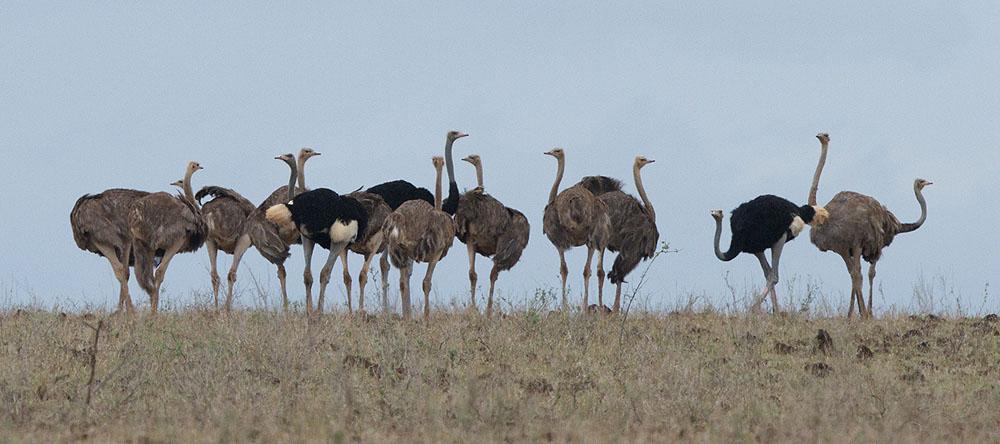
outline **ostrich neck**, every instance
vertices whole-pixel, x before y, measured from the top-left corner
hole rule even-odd
[[[434,207],[438,210],[442,210],[442,173],[440,167],[436,168],[435,191],[435,196]]]
[[[551,203],[554,201],[558,193],[559,186],[563,177],[565,163],[564,159],[560,157],[561,158],[557,158],[557,174],[549,195],[549,199],[548,202]]]
[[[900,232],[904,233],[913,231],[921,227],[926,220],[927,212],[926,202],[922,194],[922,190],[915,186],[914,191],[917,200],[920,206],[921,214],[918,220],[913,223],[903,223]]]
[[[808,205],[814,206],[817,205],[817,194],[820,177],[826,161],[828,150],[828,142],[821,142],[821,155],[817,166],[814,175],[808,198]]]
[[[484,180],[483,167],[481,161],[475,164],[476,169],[477,181],[478,187],[483,188],[484,186]]]
[[[296,162],[296,169],[297,175],[298,187],[305,190],[305,181],[304,168],[307,158],[300,155]]]
[[[183,191],[185,198],[197,208],[200,208],[194,195],[191,184],[191,180],[194,172],[193,170],[189,169],[185,174],[183,182]]]
[[[727,261],[726,255],[722,252],[720,248],[720,244],[722,229],[722,222],[721,218],[716,220],[716,229],[714,239],[714,248],[715,254],[717,258],[723,261]]]
[[[445,148],[445,156],[447,171],[450,185],[451,184],[456,182],[454,178],[454,168],[452,154],[452,147],[454,140],[448,137]]]
[[[296,163],[289,162],[288,165],[290,169],[290,175],[288,183],[287,191],[287,195],[288,201],[292,201],[295,196],[295,185],[297,176],[300,181],[304,180],[301,174],[300,168],[297,167]]]
[[[656,219],[655,211],[646,193],[642,180],[639,166],[637,163],[633,169],[634,180],[639,194],[644,204],[645,208],[648,212],[653,222],[655,223]]]

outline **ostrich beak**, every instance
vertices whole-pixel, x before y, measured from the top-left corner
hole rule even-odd
[[[472,159],[468,156],[461,159],[463,161],[465,161],[469,163],[473,163]]]
[[[316,156],[322,155],[322,153],[320,152],[315,152],[314,150],[313,155]]]
[[[545,155],[554,156],[554,153],[552,151],[548,151],[543,153]]]
[[[464,133],[460,133],[455,136],[455,139],[466,137],[470,134]]]
[[[656,161],[652,159],[647,159],[647,163],[655,163]]]

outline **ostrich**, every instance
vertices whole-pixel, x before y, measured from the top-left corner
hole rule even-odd
[[[484,192],[482,162],[479,155],[474,154],[461,159],[475,166],[477,177],[478,187],[461,196],[455,216],[455,224],[458,239],[467,245],[469,257],[469,275],[471,291],[471,308],[476,306],[476,291],[477,275],[475,269],[475,257],[477,253],[487,257],[492,257],[494,265],[490,274],[490,285],[486,311],[488,317],[492,316],[494,288],[499,272],[511,269],[518,261],[529,240],[530,225],[526,217],[520,212],[505,206],[496,199]]]
[[[563,149],[557,148],[545,153],[557,159],[557,175],[551,189],[543,217],[543,232],[557,249],[560,257],[560,272],[562,284],[562,306],[568,308],[566,285],[568,270],[565,259],[565,252],[572,247],[587,245],[587,260],[583,271],[584,285],[583,308],[587,309],[589,294],[589,281],[592,260],[595,250],[602,257],[610,239],[611,224],[606,205],[589,189],[599,184],[602,192],[621,187],[612,179],[601,177],[589,177],[577,184],[560,192],[558,190],[565,170],[565,154]],[[600,263],[598,269],[604,268]]]
[[[392,213],[388,217],[383,228],[387,252],[394,266],[400,270],[400,289],[404,319],[411,319],[411,309],[409,283],[414,261],[427,263],[426,275],[423,281],[424,305],[424,320],[429,319],[430,309],[429,297],[434,269],[439,260],[445,257],[454,240],[455,234],[454,220],[442,209],[442,168],[445,162],[441,157],[433,157],[433,162],[436,172],[434,207],[422,200],[411,200],[404,203]]]
[[[619,190],[603,193],[598,197],[607,206],[612,228],[608,248],[611,252],[618,252],[609,275],[610,281],[617,286],[612,310],[617,313],[620,309],[622,283],[626,275],[633,271],[640,261],[653,257],[659,238],[654,209],[645,191],[640,172],[641,168],[656,161],[638,155],[634,160],[633,175],[636,187],[642,202],[634,197]],[[602,275],[603,271],[600,265],[604,259],[599,257],[598,276]],[[603,301],[599,300],[599,305],[603,308]]]
[[[874,198],[851,191],[838,192],[825,207],[831,212],[830,218],[823,223],[812,227],[810,235],[811,241],[822,251],[834,251],[843,258],[852,280],[851,296],[848,317],[853,315],[855,301],[857,301],[859,314],[863,319],[872,317],[873,283],[876,273],[876,265],[882,254],[882,249],[890,245],[897,234],[910,232],[920,228],[927,218],[926,202],[922,194],[923,187],[933,184],[925,179],[915,179],[913,187],[921,212],[919,219],[912,223],[901,223],[896,216]],[[808,197],[810,205],[816,205],[819,180],[827,157],[829,134],[821,133],[816,136],[821,141],[821,152]],[[864,301],[861,262],[862,257],[868,264],[869,297],[866,308]]]
[[[352,280],[348,265],[348,250],[364,256],[364,261],[358,277],[359,287],[359,300],[358,307],[359,311],[364,312],[365,292],[371,262],[377,253],[384,252],[384,238],[381,228],[392,209],[380,195],[364,191],[357,191],[346,195],[360,202],[368,217],[367,227],[363,232],[359,231],[357,239],[346,248],[341,251],[341,261],[343,265],[343,278],[346,288],[348,312],[352,310],[351,294],[352,290]],[[382,296],[383,311],[388,307],[387,295],[384,290]],[[387,274],[384,270],[381,277],[383,284],[383,290],[387,287]]]
[[[368,217],[362,204],[355,199],[347,196],[342,196],[326,187],[301,193],[288,202],[275,205],[268,209],[266,215],[267,220],[278,225],[279,229],[287,231],[296,230],[301,234],[305,260],[305,267],[303,276],[306,292],[306,313],[312,313],[312,286],[311,261],[314,247],[317,243],[323,248],[329,250],[329,256],[320,274],[320,289],[317,305],[317,312],[322,313],[326,289],[333,265],[343,249],[357,238],[359,233],[366,233]]]
[[[94,195],[86,194],[78,199],[71,210],[70,222],[75,243],[82,250],[94,253],[107,259],[120,285],[118,309],[130,312],[134,310],[128,287],[129,267],[133,262],[132,248],[133,242],[131,233],[128,226],[128,212],[135,201],[151,194],[144,191],[115,188]]]
[[[714,241],[715,254],[722,261],[730,261],[743,252],[754,254],[759,260],[767,282],[766,289],[755,299],[751,310],[758,310],[765,297],[770,293],[772,308],[775,314],[780,312],[775,287],[779,280],[779,260],[784,245],[795,238],[804,228],[806,224],[816,226],[824,221],[828,215],[827,210],[821,207],[806,205],[800,207],[783,198],[771,195],[762,195],[737,207],[731,214],[730,224],[732,235],[729,249],[725,252],[721,251],[719,243],[721,238],[723,210],[714,210],[710,213],[716,222],[716,231]],[[769,264],[764,254],[765,249],[771,249],[772,263]]]
[[[177,253],[192,252],[201,247],[205,240],[207,228],[190,186],[193,173],[203,168],[194,161],[188,163],[182,184],[183,195],[174,196],[164,192],[152,193],[135,201],[129,213],[128,225],[134,241],[135,269],[137,279],[141,287],[150,295],[151,312],[157,314],[160,289],[170,262]],[[154,267],[155,257],[162,257],[158,265]]]
[[[246,222],[255,208],[253,204],[237,192],[227,188],[216,186],[207,186],[199,190],[195,196],[199,204],[205,196],[213,196],[213,199],[202,205],[202,214],[207,227],[207,235],[205,243],[210,262],[210,273],[215,309],[219,308],[218,298],[219,294],[220,280],[217,270],[217,254],[220,249],[227,254],[234,255],[240,239],[244,235]],[[233,283],[229,283],[225,303],[226,312],[231,310],[233,291]]]
[[[228,288],[227,301],[231,301],[233,289],[237,278],[237,270],[243,255],[252,245],[269,262],[276,265],[284,311],[288,310],[288,301],[284,261],[288,258],[290,245],[300,243],[300,236],[297,230],[280,230],[278,226],[266,220],[265,215],[267,209],[274,205],[292,200],[299,193],[305,191],[305,164],[308,159],[322,154],[309,148],[302,148],[299,152],[297,160],[292,154],[285,154],[274,158],[286,162],[291,170],[287,187],[283,185],[274,190],[267,198],[250,213],[244,224],[244,230],[238,239],[234,248],[232,265],[227,278]],[[299,185],[295,186],[297,180]]]

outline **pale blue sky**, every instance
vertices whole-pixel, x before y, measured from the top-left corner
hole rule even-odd
[[[874,195],[906,222],[919,215],[911,187],[914,177],[928,178],[929,221],[920,231],[899,237],[886,251],[878,272],[886,296],[875,305],[910,307],[915,282],[941,275],[954,290],[946,299],[979,308],[986,284],[1000,281],[995,222],[1000,216],[996,203],[1000,99],[1000,6],[993,2],[768,2],[766,6],[735,2],[660,3],[552,2],[332,2],[302,3],[156,2],[97,6],[87,2],[4,2],[0,7],[0,146],[8,168],[0,178],[4,219],[0,240],[0,285],[11,302],[114,305],[117,286],[105,260],[75,248],[67,214],[79,195],[117,186],[166,191],[191,159],[207,168],[194,177],[195,184],[232,186],[256,203],[285,180],[286,168],[271,157],[308,145],[326,154],[310,163],[308,185],[346,191],[400,177],[431,187],[433,174],[429,156],[441,154],[445,131],[456,128],[472,135],[456,143],[456,155],[482,154],[490,193],[528,215],[533,226],[531,242],[519,266],[501,276],[498,294],[519,301],[538,287],[558,287],[557,254],[541,232],[541,215],[556,163],[540,153],[558,145],[567,149],[567,181],[597,173],[624,178],[631,193],[630,161],[638,152],[659,161],[643,170],[647,188],[657,210],[662,238],[681,251],[655,264],[646,291],[653,303],[672,307],[694,292],[725,303],[725,272],[740,287],[763,283],[752,256],[721,264],[712,253],[712,208],[731,208],[760,194],[773,193],[804,203],[818,152],[817,131],[829,132],[834,140],[819,196],[823,203],[844,188]],[[847,303],[849,279],[839,256],[818,251],[803,237],[785,249],[782,278],[813,279],[835,303]],[[163,299],[188,302],[193,291],[208,292],[207,254],[203,250],[172,262]],[[458,242],[435,275],[437,300],[468,299],[465,250]],[[245,259],[239,284],[251,288],[250,272],[276,292],[273,269],[253,251]],[[291,296],[301,301],[301,249],[295,249],[289,267]],[[580,289],[583,249],[570,254],[571,284]],[[457,162],[460,188],[474,184],[473,169]],[[337,267],[333,301],[344,301]],[[489,275],[488,259],[479,258],[481,277]],[[992,294],[984,309],[995,311],[1000,305]],[[133,283],[133,299],[148,301]],[[241,302],[255,303],[248,291]]]

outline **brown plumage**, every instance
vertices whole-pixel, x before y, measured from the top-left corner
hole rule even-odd
[[[586,178],[579,183],[559,193],[558,189],[565,170],[565,153],[560,147],[545,153],[556,158],[558,163],[557,175],[550,192],[548,203],[545,208],[543,218],[543,232],[557,249],[560,257],[560,272],[562,283],[562,303],[564,308],[568,307],[566,288],[568,270],[565,259],[565,251],[576,246],[586,245],[588,250],[586,263],[583,271],[584,287],[583,308],[588,307],[589,291],[589,278],[591,274],[591,263],[595,250],[602,257],[610,239],[610,222],[606,204],[596,197],[588,186],[599,192],[607,192],[613,189],[614,180],[608,179],[596,179]],[[601,185],[594,188],[594,184]]]
[[[874,198],[851,191],[840,191],[825,207],[830,215],[823,223],[812,226],[810,240],[822,251],[834,251],[842,257],[852,279],[852,290],[848,317],[852,316],[856,300],[861,318],[872,317],[873,283],[876,273],[876,265],[882,254],[882,249],[890,245],[897,234],[913,231],[920,227],[926,219],[926,203],[922,195],[922,189],[932,183],[923,179],[916,179],[913,186],[915,195],[921,209],[920,219],[913,223],[901,223],[895,215]],[[829,138],[827,134],[821,133],[816,136],[821,141],[821,154],[809,193],[809,205],[816,205],[819,180],[827,157]],[[863,279],[861,269],[861,259],[869,263],[869,295],[866,307],[863,296]]]
[[[218,298],[220,279],[217,270],[217,254],[220,249],[227,254],[233,255],[238,247],[239,241],[245,232],[245,226],[249,216],[256,209],[251,202],[238,193],[230,189],[216,186],[205,186],[195,196],[199,204],[206,195],[214,198],[202,206],[202,213],[207,229],[205,244],[210,260],[210,275],[213,291],[213,296],[215,308],[219,307]],[[225,308],[228,312],[231,308],[234,282],[229,282],[225,304]],[[231,277],[235,278],[235,272]]]
[[[611,228],[608,250],[618,253],[608,277],[612,283],[616,285],[616,294],[612,309],[615,313],[620,310],[622,284],[626,275],[635,269],[639,262],[653,257],[656,251],[659,235],[656,225],[655,211],[647,195],[641,178],[640,169],[644,166],[655,161],[642,156],[636,156],[633,167],[633,175],[637,190],[643,202],[619,190],[609,191],[600,195],[599,199],[607,205]],[[603,258],[598,258],[598,272],[599,278],[603,273],[602,266]],[[597,303],[603,307],[603,300]]]
[[[530,226],[526,218],[521,212],[507,207],[484,191],[482,162],[480,156],[474,154],[462,159],[476,167],[478,187],[461,195],[455,217],[456,233],[459,240],[467,245],[469,257],[469,275],[471,290],[471,307],[476,307],[476,291],[477,275],[475,269],[475,257],[477,253],[487,257],[492,257],[494,265],[490,274],[490,285],[486,311],[488,316],[492,315],[494,287],[500,271],[509,270],[517,263],[529,239]]]
[[[368,223],[364,233],[359,233],[357,239],[341,252],[341,261],[343,265],[343,277],[346,288],[348,311],[352,312],[352,278],[350,274],[348,263],[348,250],[364,256],[364,261],[358,277],[359,287],[359,300],[358,307],[359,311],[364,311],[365,292],[371,261],[379,253],[385,251],[382,227],[392,210],[380,195],[363,191],[357,191],[347,195],[361,203],[368,216]],[[387,295],[388,279],[388,260],[387,255],[383,254],[381,262],[382,296],[383,311],[388,307]]]
[[[128,226],[134,241],[135,269],[137,280],[142,288],[150,295],[151,308],[153,315],[158,311],[159,292],[170,262],[177,253],[192,252],[201,247],[205,239],[207,229],[191,188],[191,178],[194,172],[203,168],[196,162],[189,162],[183,181],[184,194],[175,196],[164,192],[153,193],[138,199],[133,203],[128,216]],[[162,258],[154,270],[155,257]]]
[[[79,198],[71,211],[70,219],[74,240],[80,249],[98,254],[108,260],[120,285],[118,310],[133,311],[133,305],[128,290],[129,266],[133,264],[132,245],[132,236],[128,226],[128,213],[135,201],[150,194],[144,191],[117,188],[107,190],[95,195],[88,194]]]
[[[288,185],[279,186],[259,205],[249,215],[244,225],[244,231],[238,240],[232,266],[228,278],[229,286],[231,290],[237,278],[237,270],[243,254],[252,245],[269,262],[276,266],[279,280],[283,309],[288,310],[288,301],[286,281],[287,274],[284,265],[285,260],[290,256],[290,245],[301,243],[299,232],[294,229],[282,229],[265,218],[267,209],[275,205],[289,201],[306,190],[304,169],[307,159],[322,154],[309,148],[303,148],[299,151],[297,160],[292,154],[285,154],[274,158],[286,162],[291,170]]]
[[[427,271],[423,281],[424,303],[424,318],[428,320],[430,311],[429,296],[431,288],[433,271],[438,261],[445,257],[455,238],[455,226],[450,216],[442,210],[442,169],[444,165],[444,158],[434,156],[433,163],[436,171],[435,202],[433,207],[423,200],[412,200],[404,203],[387,217],[383,229],[387,252],[393,265],[400,270],[400,290],[402,302],[403,317],[407,319],[411,317],[409,281],[414,261],[428,263]]]

